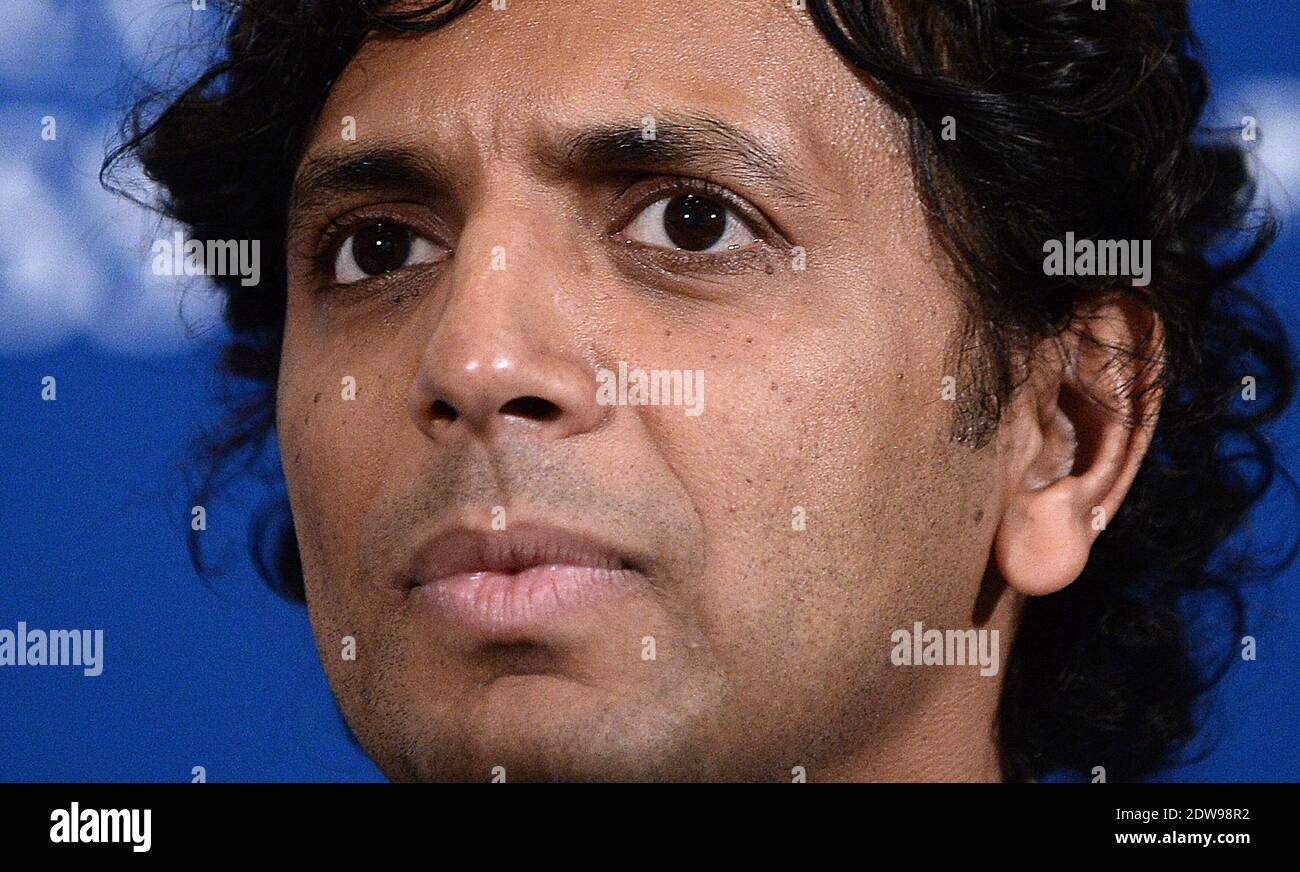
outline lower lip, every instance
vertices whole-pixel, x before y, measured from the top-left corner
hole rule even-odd
[[[420,586],[446,621],[466,629],[490,635],[509,635],[539,628],[564,616],[580,612],[633,590],[639,574],[632,570],[566,565],[534,566],[517,573],[482,572],[451,575]]]

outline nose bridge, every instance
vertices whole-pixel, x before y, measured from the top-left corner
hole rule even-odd
[[[555,232],[543,218],[519,209],[518,197],[493,198],[490,190],[483,192],[482,208],[468,216],[444,279],[444,305],[429,317],[419,368],[410,388],[409,405],[413,420],[430,438],[443,439],[468,434],[487,440],[526,430],[544,438],[563,438],[598,427],[604,410],[596,401],[595,375],[576,339],[579,333],[566,315],[556,290],[562,283],[563,258],[556,256]]]

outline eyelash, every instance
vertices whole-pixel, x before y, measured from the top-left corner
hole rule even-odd
[[[620,218],[619,228],[626,226],[635,216],[650,205],[664,198],[683,191],[703,195],[719,201],[737,213],[755,235],[766,235],[768,225],[751,205],[728,189],[715,183],[692,177],[679,177],[659,185],[645,195],[640,196],[634,206],[624,210]],[[621,195],[639,183],[635,182],[625,188]]]
[[[633,205],[620,210],[616,228],[609,233],[616,237],[645,209],[657,202],[681,192],[698,194],[720,202],[742,222],[759,242],[771,244],[780,239],[779,233],[762,213],[737,194],[718,184],[696,177],[674,177],[669,181],[661,182],[644,194],[637,197]],[[625,239],[628,248],[634,247],[650,256],[670,259],[681,265],[715,269],[726,264],[736,265],[740,260],[755,257],[756,251],[751,246],[723,253],[703,253],[661,248]],[[646,179],[639,179],[626,186],[619,194],[620,198]]]
[[[707,180],[691,177],[675,177],[670,181],[662,182],[637,198],[634,205],[620,209],[616,227],[608,234],[616,238],[642,211],[660,200],[680,192],[696,193],[717,200],[734,213],[761,242],[771,243],[778,233],[759,211],[729,189]],[[321,232],[312,260],[318,275],[326,280],[326,287],[335,286],[334,269],[339,251],[353,233],[371,223],[385,221],[400,224],[440,245],[439,241],[420,230],[410,221],[389,211],[377,210],[363,210],[332,219]],[[637,248],[642,254],[673,261],[679,265],[699,269],[737,267],[745,260],[753,259],[757,254],[751,246],[727,253],[702,253],[668,249],[624,239],[625,246]],[[648,181],[643,177],[623,186],[615,199],[621,198],[638,185]],[[351,284],[361,284],[397,276],[404,269],[384,275],[371,277]]]
[[[312,260],[318,275],[326,280],[326,287],[342,287],[391,278],[406,270],[366,278],[349,284],[342,284],[334,282],[334,268],[340,250],[353,233],[370,224],[378,222],[390,222],[408,228],[412,233],[428,238],[436,244],[443,245],[436,236],[418,228],[415,223],[390,211],[378,210],[360,210],[331,220],[321,232]]]

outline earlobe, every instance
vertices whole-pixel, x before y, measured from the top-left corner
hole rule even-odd
[[[1066,478],[1042,489],[1018,495],[1005,513],[994,540],[994,559],[1000,573],[1009,586],[1027,596],[1041,596],[1059,591],[1071,583],[1082,573],[1095,537],[1088,515],[1079,516],[1077,486]]]
[[[1026,595],[1037,596],[1056,592],[1071,583],[1083,571],[1094,537],[1086,511],[1081,515],[1080,504],[1087,501],[1086,480],[1074,474],[1078,448],[1077,425],[1055,400],[1039,412],[1043,418],[1025,424],[1029,432],[1020,442],[1021,460],[1015,467],[1015,484],[994,541],[994,560],[1004,580],[1014,589]]]

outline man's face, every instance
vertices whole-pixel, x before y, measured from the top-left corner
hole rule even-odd
[[[305,152],[290,236],[290,284],[278,402],[278,430],[319,652],[344,715],[367,751],[391,778],[532,778],[787,778],[801,765],[811,777],[936,777],[993,773],[990,727],[999,683],[972,670],[911,670],[890,664],[893,629],[969,627],[994,532],[989,454],[950,441],[954,411],[942,394],[963,309],[925,224],[903,145],[905,125],[841,62],[809,19],[783,2],[674,4],[484,4],[433,34],[369,41],[334,86]],[[691,405],[619,404],[619,364],[694,379]]]

